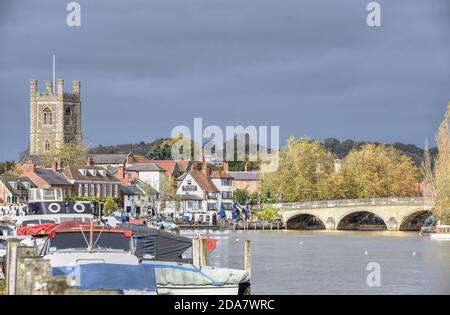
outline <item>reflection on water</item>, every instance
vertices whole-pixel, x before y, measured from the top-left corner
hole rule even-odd
[[[337,231],[202,231],[207,235],[218,239],[217,248],[209,257],[209,264],[221,267],[243,268],[244,239],[252,240],[252,294],[450,294],[450,241],[434,241],[427,237],[420,237],[416,232],[359,232]],[[369,273],[366,269],[369,262],[378,262],[381,266],[381,287],[368,287],[366,280]],[[182,233],[187,236],[196,234],[193,232],[186,231]]]

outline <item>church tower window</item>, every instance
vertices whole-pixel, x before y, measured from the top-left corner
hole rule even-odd
[[[47,139],[45,142],[45,150],[48,151],[51,149],[51,146],[49,141]]]
[[[48,107],[43,110],[43,121],[44,125],[52,125],[52,112]]]

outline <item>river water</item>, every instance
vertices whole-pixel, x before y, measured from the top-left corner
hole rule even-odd
[[[427,237],[420,237],[416,232],[300,231],[200,231],[202,233],[218,240],[216,251],[209,254],[209,265],[223,267],[243,269],[244,261],[244,240],[252,240],[252,294],[273,295],[285,294],[289,295],[296,294],[450,294],[450,241],[435,241]],[[367,265],[372,262],[378,263],[380,267],[380,286],[369,286],[367,280],[373,269],[367,271]],[[193,231],[182,231],[183,236],[193,236]]]

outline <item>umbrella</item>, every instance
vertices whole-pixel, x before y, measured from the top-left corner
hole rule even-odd
[[[226,217],[225,208],[223,203],[221,203],[221,206],[219,214],[222,219],[224,219]]]
[[[238,218],[239,220],[239,216],[237,207],[236,203],[233,204],[232,215],[233,219],[237,220]]]
[[[247,198],[245,206],[245,219],[248,220],[249,218],[249,201]]]

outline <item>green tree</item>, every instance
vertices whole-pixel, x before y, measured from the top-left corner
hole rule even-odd
[[[436,218],[445,224],[450,224],[450,103],[449,101],[448,109],[443,122],[442,122],[436,136],[436,141],[439,149],[434,171],[435,185],[437,197],[436,199],[435,212]]]
[[[0,163],[0,175],[7,174],[12,170],[14,170],[16,167],[16,165],[14,161],[5,161]]]
[[[117,211],[117,205],[113,197],[107,197],[105,202],[103,206],[103,214],[106,216],[110,216],[116,209]]]
[[[247,197],[247,193],[246,189],[237,189],[233,192],[233,196],[236,201],[241,205],[245,205]]]
[[[270,221],[274,221],[280,219],[281,217],[279,213],[275,208],[271,207],[267,207],[260,211],[255,212],[255,214],[259,220]]]
[[[85,165],[87,160],[87,153],[88,151],[87,146],[80,142],[68,142],[70,143],[65,143],[59,148],[55,147],[55,148],[49,151],[43,156],[42,163],[45,165],[50,166],[53,162],[57,161],[61,161],[65,164],[63,165],[80,166]]]

